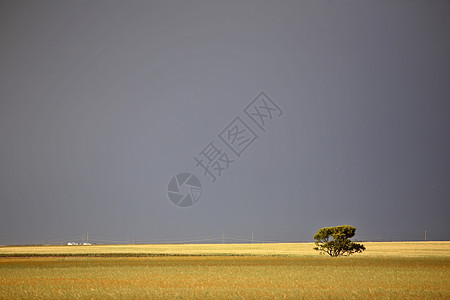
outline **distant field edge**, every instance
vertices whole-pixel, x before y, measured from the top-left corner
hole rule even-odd
[[[308,243],[244,244],[157,244],[81,245],[15,246],[0,247],[0,258],[67,257],[112,257],[208,257],[220,256],[227,257],[284,257],[288,256],[301,257],[308,257],[321,255],[314,249],[314,243]],[[355,254],[355,257],[382,256],[399,257],[443,257],[450,258],[450,241],[424,241],[422,242],[363,242],[367,249],[361,254]]]
[[[290,257],[290,255],[278,254],[245,254],[223,253],[215,253],[193,254],[169,253],[0,253],[0,258],[40,258],[38,257],[47,258],[51,258],[78,257],[94,257],[105,258],[124,257],[122,258],[133,257]]]
[[[102,246],[163,246],[178,245],[176,246],[185,245],[212,245],[216,246],[225,245],[265,245],[288,244],[314,244],[314,241],[304,241],[294,242],[288,241],[290,242],[266,242],[244,243],[181,243],[95,243],[87,245],[69,245],[72,247]],[[385,244],[408,243],[450,243],[450,240],[429,240],[425,241],[421,240],[404,240],[382,241],[360,240],[354,240],[360,243],[370,243]],[[55,247],[62,246],[60,247],[70,246],[66,244],[6,244],[4,245],[0,245],[0,248],[13,247],[49,247],[47,246]]]

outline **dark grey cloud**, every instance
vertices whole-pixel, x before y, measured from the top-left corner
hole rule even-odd
[[[0,10],[0,244],[35,242],[78,236],[89,230],[94,238],[130,240],[182,239],[215,235],[250,236],[252,230],[259,239],[310,240],[319,227],[348,223],[357,226],[360,239],[421,239],[426,228],[430,239],[449,239],[450,155],[449,17],[449,1],[277,1],[38,1],[1,1]],[[272,121],[265,132],[255,127],[258,138],[214,184],[195,165],[194,157],[212,140],[220,142],[218,135],[263,90],[283,109],[283,116]],[[199,203],[187,209],[176,208],[167,198],[166,189],[170,178],[179,172],[191,172],[201,180],[204,190]]]

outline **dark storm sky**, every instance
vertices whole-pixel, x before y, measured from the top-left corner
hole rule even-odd
[[[320,227],[344,224],[355,225],[360,239],[388,239],[421,240],[426,229],[429,239],[450,239],[450,1],[442,1],[52,1],[4,1],[0,1],[0,244],[23,243],[71,239],[89,231],[93,239],[126,240],[176,240],[224,235],[250,237],[253,230],[257,240],[309,240]],[[226,151],[218,136],[233,119],[239,116],[260,136],[237,158],[228,151],[235,161],[214,183],[195,164],[194,157],[212,141]],[[167,197],[167,185],[171,177],[182,172],[190,172],[199,178],[203,187],[202,197],[194,206],[182,209],[172,204]],[[247,118],[242,110],[261,92],[265,92],[284,112],[271,120],[265,133]]]

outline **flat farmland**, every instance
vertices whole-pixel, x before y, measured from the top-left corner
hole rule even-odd
[[[313,243],[283,244],[217,244],[161,245],[103,245],[81,246],[40,246],[0,247],[0,299],[50,299],[78,299],[102,299],[106,298],[137,299],[147,298],[158,299],[233,299],[237,298],[256,299],[367,298],[450,299],[450,242],[419,242],[393,243],[364,243],[368,251],[350,257],[332,258],[319,254],[312,249]]]

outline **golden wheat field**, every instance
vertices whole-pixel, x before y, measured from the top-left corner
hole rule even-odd
[[[128,299],[280,299],[343,299],[348,298],[363,299],[450,299],[450,242],[393,242],[389,243],[364,243],[368,251],[350,257],[332,258],[315,253],[312,243],[286,244],[212,244],[166,245],[103,245],[81,246],[40,246],[0,247],[0,299],[103,299],[107,298]]]

